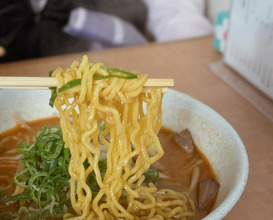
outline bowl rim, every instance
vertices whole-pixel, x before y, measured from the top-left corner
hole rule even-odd
[[[249,171],[249,162],[247,152],[245,146],[242,141],[239,135],[230,123],[222,116],[217,112],[207,105],[196,99],[182,92],[173,89],[169,89],[169,93],[176,95],[181,96],[187,101],[191,101],[193,105],[200,106],[202,110],[206,111],[206,114],[209,114],[208,117],[212,116],[215,119],[219,120],[226,127],[233,137],[237,145],[237,151],[239,154],[238,168],[236,172],[236,179],[233,186],[228,193],[225,199],[213,210],[205,217],[204,216],[203,220],[218,220],[226,216],[239,200],[245,188],[247,182]]]

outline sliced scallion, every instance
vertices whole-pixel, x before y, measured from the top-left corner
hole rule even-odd
[[[119,75],[107,75],[103,76],[93,77],[94,80],[100,80],[108,78],[112,78],[116,77],[117,78],[128,79],[132,79],[137,78],[137,75],[129,75],[125,76]]]
[[[51,77],[54,71],[52,70],[50,70],[49,73],[49,77]]]
[[[145,178],[144,183],[150,183],[150,182],[154,183],[158,181],[159,177],[159,173],[155,168],[151,166],[144,174]]]
[[[45,218],[53,216],[56,216],[63,212],[63,207],[57,206],[59,207],[53,208],[53,210],[51,211],[42,211],[31,213],[26,216],[26,219],[29,220],[34,219]]]
[[[76,80],[72,80],[70,81],[60,88],[58,90],[59,93],[63,92],[69,89],[79,85],[81,84],[81,79],[74,79]]]
[[[107,71],[111,73],[115,72],[119,72],[127,75],[135,75],[137,74],[133,73],[123,70],[116,68],[106,68]]]
[[[53,107],[55,100],[57,96],[57,91],[55,87],[53,90],[52,88],[52,93],[51,97],[49,101],[49,105],[52,107]]]
[[[11,201],[22,200],[27,200],[31,199],[31,197],[29,193],[21,193],[23,194],[18,194],[7,198],[1,201],[3,203],[7,203]]]
[[[109,73],[113,73],[117,72],[125,74],[126,75],[114,75],[116,74],[111,75],[99,76],[94,76],[93,79],[96,80],[100,80],[110,78],[115,78],[113,77],[124,79],[133,79],[137,78],[137,75],[133,73],[123,70],[116,68],[106,68],[106,69]],[[58,93],[60,93],[72,88],[81,84],[81,79],[74,79],[76,80],[72,80],[67,83],[60,88],[58,89]],[[52,90],[52,94],[49,103],[50,106],[53,107],[55,99],[56,99],[57,95],[57,89],[55,88],[49,88]],[[53,71],[49,71],[49,76],[51,77],[53,73]]]

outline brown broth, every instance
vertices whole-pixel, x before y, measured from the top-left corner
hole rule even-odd
[[[162,158],[157,162],[153,166],[159,170],[163,174],[170,178],[160,178],[157,184],[157,188],[169,188],[176,191],[181,192],[189,191],[189,186],[190,186],[193,168],[191,170],[189,166],[193,161],[202,161],[198,166],[200,170],[200,174],[199,181],[209,178],[215,180],[215,175],[211,166],[209,162],[203,154],[195,145],[195,152],[193,156],[188,160],[187,155],[176,142],[173,141],[171,136],[174,132],[166,128],[162,128],[158,135],[163,149],[164,149],[164,154]],[[205,210],[198,210],[196,215],[193,219],[200,219],[209,214],[211,210],[207,209]],[[197,205],[198,197],[197,186],[190,194]]]
[[[19,156],[15,148],[16,148],[19,141],[25,141],[33,144],[37,132],[41,130],[43,126],[47,125],[48,126],[55,126],[59,124],[59,117],[52,117],[50,118],[43,119],[32,121],[27,123],[31,129],[27,129],[23,128],[19,123],[13,128],[6,131],[0,134],[0,190],[2,193],[2,199],[12,196],[15,190],[15,184],[12,184],[10,188],[2,190],[10,184],[5,180],[8,179],[13,183],[13,176],[17,171],[19,164]],[[0,212],[8,211],[14,211],[18,210],[18,203],[12,203],[8,205],[0,203]],[[8,166],[5,164],[11,164]]]
[[[199,150],[195,150],[193,157],[189,160],[185,152],[172,140],[171,135],[173,132],[167,129],[162,128],[158,135],[165,153],[163,157],[159,161],[154,164],[154,167],[158,169],[161,173],[169,178],[160,178],[157,184],[157,188],[166,188],[181,192],[188,191],[191,181],[192,169],[186,167],[194,160],[203,162],[199,163],[200,174],[199,180],[208,178],[215,179],[215,176],[211,167],[208,161],[205,157]],[[12,195],[15,189],[14,183],[11,188],[2,191],[1,188],[5,187],[13,177],[17,170],[18,166],[18,154],[15,149],[19,140],[27,141],[31,143],[33,142],[37,132],[41,130],[44,125],[51,126],[55,126],[59,124],[59,117],[52,117],[50,118],[42,119],[26,123],[31,127],[31,130],[23,128],[22,126],[18,125],[11,129],[0,134],[0,189],[2,192],[2,199]],[[14,211],[18,209],[18,204],[15,204],[7,206],[6,204],[0,204],[0,212],[8,210]],[[197,216],[191,219],[200,219],[208,214],[210,210],[197,211]],[[197,205],[198,194],[196,188],[190,194]],[[9,158],[14,156],[10,166],[6,166],[6,162],[5,158]]]

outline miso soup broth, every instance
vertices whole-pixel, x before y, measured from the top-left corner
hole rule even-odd
[[[164,156],[152,166],[159,172],[159,179],[155,184],[159,189],[166,188],[174,190],[178,192],[187,192],[194,202],[197,208],[196,216],[187,219],[193,220],[200,219],[209,214],[216,198],[219,187],[212,169],[208,161],[195,145],[188,129],[177,134],[166,128],[162,128],[158,135],[162,146],[164,150]],[[15,173],[20,171],[19,155],[16,148],[19,141],[25,141],[33,144],[37,132],[41,130],[44,125],[51,126],[59,126],[59,118],[53,117],[25,123],[25,122],[20,123],[14,128],[0,134],[0,182],[1,200],[17,194],[23,193],[24,189],[17,186],[13,180]],[[14,219],[15,217],[9,213],[18,212],[20,206],[28,206],[28,200],[22,201],[13,201],[4,204],[0,202],[0,219]],[[180,219],[179,217],[174,219]]]

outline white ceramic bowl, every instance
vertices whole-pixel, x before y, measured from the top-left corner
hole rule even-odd
[[[220,188],[215,205],[214,209],[208,216],[203,219],[207,220],[217,220],[221,219],[229,212],[239,199],[243,191],[247,181],[249,167],[247,154],[244,146],[240,138],[236,132],[226,120],[213,110],[202,103],[184,94],[171,89],[164,97],[163,102],[163,126],[178,132],[183,129],[188,128],[192,134],[195,143],[209,160],[215,172],[217,179],[220,184]],[[17,114],[24,120],[28,121],[36,119],[43,118],[58,114],[56,109],[51,108],[48,104],[50,95],[50,91],[12,90],[0,90],[0,132],[12,127],[15,125],[14,121],[11,116],[11,112]]]

